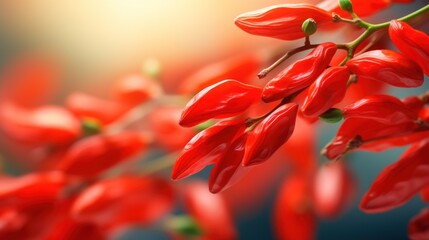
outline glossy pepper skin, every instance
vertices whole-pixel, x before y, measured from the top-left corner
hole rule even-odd
[[[206,88],[193,97],[188,103],[183,111],[179,124],[186,127],[191,127],[213,118],[223,118],[235,116],[245,111],[252,104],[260,101],[262,89],[257,87],[245,84],[235,80],[225,80]]]
[[[410,122],[410,121],[400,124],[384,124],[372,119],[350,118],[351,119],[346,119],[340,127],[334,139],[324,148],[322,152],[328,159],[337,160],[341,158],[345,153],[358,147],[363,143],[371,140],[401,136],[405,134],[411,133],[420,127],[416,122]],[[356,142],[356,138],[360,139]],[[349,146],[351,145],[357,145],[355,146]]]
[[[235,24],[244,31],[254,35],[269,37],[285,40],[293,40],[305,37],[301,27],[302,23],[308,18],[312,18],[316,21],[318,25],[324,25],[331,22],[332,18],[330,13],[311,4],[281,4],[242,14],[235,19]]]
[[[289,96],[311,85],[326,68],[329,64],[337,49],[336,44],[329,42],[321,44],[317,47],[305,57],[295,62],[282,71],[280,73],[267,83],[263,90],[262,97],[263,101],[268,102],[275,101]]]
[[[414,143],[420,141],[424,139],[429,138],[429,132],[427,131],[419,131],[419,129],[417,129],[409,134],[405,134],[401,136],[388,137],[377,141],[372,141],[362,144],[359,148],[359,149],[367,151],[378,152],[384,151],[392,148],[399,147]]]
[[[77,142],[68,149],[57,165],[57,169],[69,174],[85,178],[93,178],[117,164],[125,161],[145,150],[148,143],[148,138],[137,132],[123,132],[110,135],[97,135],[89,137]]]
[[[400,124],[404,123],[413,122],[417,120],[417,116],[416,112],[407,107],[403,102],[395,97],[387,95],[372,95],[364,98],[356,102],[345,107],[343,111],[343,115],[345,119],[356,118],[367,119],[371,119],[378,122],[386,124]]]
[[[309,88],[308,95],[305,100],[301,109],[304,115],[311,117],[315,117],[325,112],[335,104],[339,102],[344,98],[347,88],[347,83],[350,76],[350,73],[347,67],[343,67],[332,67],[325,70],[316,80]]]
[[[408,236],[410,240],[422,240],[429,239],[429,228],[427,227],[429,223],[429,208],[424,208],[426,209],[421,210],[415,217],[410,220],[408,227]]]
[[[246,144],[246,150],[243,159],[243,165],[246,166],[259,164],[269,159],[291,136],[294,130],[298,107],[297,103],[288,103],[280,107],[260,122],[249,134]]]
[[[417,30],[412,27],[406,23],[395,20],[392,20],[390,23],[389,30],[388,30],[390,38],[395,45],[403,54],[412,59],[422,68],[424,73],[429,76],[429,37],[426,33]]]
[[[382,212],[401,206],[427,185],[429,184],[429,161],[427,154],[429,151],[429,140],[427,139],[412,145],[403,153],[399,160],[385,168],[379,175],[361,201],[360,207],[363,211],[372,213],[375,212]]]
[[[210,192],[217,193],[223,191],[231,186],[247,172],[248,168],[245,168],[241,165],[247,143],[246,142],[248,135],[244,133],[236,139],[230,146],[226,151],[225,155],[220,159],[216,163],[210,175],[209,188]]]
[[[354,57],[346,64],[349,68],[351,72],[355,74],[359,77],[363,77],[374,80],[382,81],[396,87],[409,88],[421,86],[423,84],[424,76],[421,68],[412,60],[403,54],[390,50],[384,49],[382,50],[374,50],[366,52]]]
[[[244,132],[245,128],[245,124],[244,120],[224,120],[202,131],[196,135],[187,143],[179,157],[176,161],[172,173],[172,178],[176,180],[184,178],[198,172],[208,165],[216,162],[225,155],[225,153],[238,133]]]
[[[358,16],[363,17],[372,15],[390,6],[390,0],[354,0],[352,1],[353,5],[353,10]],[[338,0],[325,0],[317,5],[317,6],[330,12],[334,12],[338,14],[343,17],[348,17],[351,15],[350,14],[340,8]]]

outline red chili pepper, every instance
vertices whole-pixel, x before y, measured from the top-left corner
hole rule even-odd
[[[60,172],[52,171],[54,172],[35,173],[16,178],[2,178],[0,181],[1,186],[0,189],[0,206],[27,207],[37,206],[48,203],[49,204],[61,198],[65,187],[71,182],[71,179]]]
[[[247,143],[246,140],[248,135],[242,132],[242,135],[232,142],[228,148],[223,156],[216,162],[214,167],[210,175],[209,188],[211,193],[217,193],[222,191],[230,187],[240,179],[248,170],[241,165]]]
[[[204,67],[184,79],[179,87],[179,92],[183,94],[194,94],[204,89],[225,79],[238,79],[244,83],[249,83],[251,79],[253,79],[260,67],[263,58],[261,54],[252,52],[247,54],[232,57]]]
[[[404,134],[411,133],[420,126],[414,122],[407,122],[400,124],[396,124],[392,125],[378,122],[371,119],[352,118],[350,119],[346,119],[340,127],[336,136],[322,151],[326,157],[332,160],[341,158],[345,153],[358,147],[368,141],[379,140],[386,138],[396,137]]]
[[[429,208],[425,208],[419,212],[415,217],[410,220],[408,227],[408,236],[410,240],[424,240],[429,239]]]
[[[263,91],[262,98],[265,102],[269,102],[281,99],[289,96],[311,85],[326,68],[337,50],[336,44],[329,42],[321,44],[317,47],[307,56],[295,62],[281,72],[270,81],[268,82]]]
[[[148,140],[142,134],[135,132],[123,132],[110,135],[97,135],[83,139],[77,142],[68,149],[61,160],[57,164],[58,169],[67,173],[85,178],[92,178],[97,176],[103,172],[116,165],[129,159],[139,153],[145,150]]]
[[[203,234],[200,239],[208,239],[230,240],[237,239],[237,234],[234,225],[232,214],[222,194],[212,194],[207,190],[206,183],[202,182],[192,182],[185,187],[184,197],[186,209],[201,227]]]
[[[0,127],[4,134],[13,140],[28,144],[43,145],[49,144],[56,145],[66,145],[77,139],[80,135],[81,129],[79,121],[69,112],[63,108],[55,106],[45,106],[31,110],[21,108],[13,104],[5,103],[0,105]]]
[[[132,74],[121,78],[115,83],[113,91],[116,97],[120,102],[129,107],[134,107],[160,95],[162,91],[161,86],[153,80],[142,76],[141,74]]]
[[[429,141],[427,139],[413,145],[403,153],[399,160],[385,168],[379,175],[361,201],[360,208],[366,212],[382,212],[401,206],[416,194],[425,186],[429,184],[429,164],[427,160],[427,154],[429,151]]]
[[[294,130],[298,106],[296,103],[288,103],[280,107],[260,122],[249,134],[246,144],[246,149],[242,164],[245,166],[259,164],[269,159],[291,136]]]
[[[357,118],[364,119],[371,119],[378,122],[391,125],[400,124],[417,121],[417,114],[406,106],[403,102],[395,97],[387,95],[371,95],[373,96],[368,96],[356,102],[345,107],[343,111],[343,115],[345,119]]]
[[[103,124],[108,124],[113,122],[123,115],[128,109],[127,107],[116,102],[107,100],[100,99],[84,93],[79,92],[75,92],[68,96],[65,105],[69,110],[79,118],[83,119],[88,118],[96,119],[98,121]]]
[[[55,225],[51,226],[51,230],[48,235],[43,238],[43,240],[59,240],[57,239],[66,240],[76,240],[83,239],[100,240],[104,240],[109,239],[105,235],[102,229],[94,223],[90,222],[82,222],[69,218],[61,221]]]
[[[168,151],[174,151],[181,150],[192,137],[196,134],[196,130],[192,128],[185,128],[181,127],[178,123],[181,115],[182,109],[178,107],[158,107],[153,109],[148,118],[149,129],[153,136],[155,143],[164,149]]]
[[[345,164],[341,161],[335,163],[327,164],[318,169],[314,179],[313,194],[314,209],[318,216],[325,218],[333,218],[338,216],[352,201],[356,193],[356,189],[355,180]]]
[[[355,74],[359,77],[364,77],[369,79],[382,81],[389,84],[397,87],[408,88],[417,87],[422,85],[424,80],[424,76],[420,67],[414,62],[403,54],[390,50],[383,49],[385,50],[374,50],[366,52],[354,57],[346,64],[349,68],[351,72]]]
[[[274,212],[275,231],[278,239],[283,240],[290,240],[294,239],[307,240],[315,239],[316,231],[316,218],[310,204],[310,192],[309,179],[302,175],[292,175],[286,179],[281,188],[278,197],[277,196]]]
[[[408,109],[412,111],[415,115],[419,115],[421,111],[424,107],[424,104],[420,98],[415,96],[409,96],[411,97],[407,97],[401,100]]]
[[[281,4],[242,14],[235,19],[235,24],[240,28],[246,32],[256,35],[276,38],[284,40],[293,40],[306,37],[301,28],[303,21],[309,18],[313,18],[317,23],[317,24],[322,26],[331,23],[332,17],[330,13],[311,4]]]
[[[350,76],[350,73],[347,67],[332,67],[325,70],[316,80],[313,84],[309,87],[308,94],[303,104],[302,108],[302,112],[307,116],[312,117],[317,116],[325,112],[335,104],[340,102],[344,98],[347,88],[347,83]]]
[[[425,202],[429,202],[429,185],[426,186],[422,189],[420,193],[421,195],[421,200]]]
[[[189,127],[194,126],[200,123],[213,118],[225,118],[237,115],[245,111],[252,104],[260,101],[261,93],[262,89],[257,87],[245,84],[235,80],[224,80],[201,91],[190,100],[183,111],[179,124],[182,126]]]
[[[387,150],[391,148],[404,146],[416,142],[420,141],[424,139],[429,138],[429,131],[420,131],[417,129],[416,131],[402,136],[389,137],[375,141],[370,141],[366,143],[363,143],[359,148],[359,149],[367,151],[379,152]]]
[[[223,157],[238,133],[244,132],[246,126],[244,120],[224,120],[202,131],[196,135],[187,143],[178,159],[177,160],[173,168],[172,174],[172,178],[176,180],[187,177],[198,172],[208,165],[216,162]]]
[[[116,228],[138,223],[139,224],[148,224],[160,218],[172,208],[173,200],[173,190],[170,184],[164,180],[155,178],[151,178],[127,176],[123,176],[101,181],[91,186],[83,191],[74,202],[70,213],[78,220],[92,222],[111,230]]]
[[[397,48],[405,55],[414,61],[422,68],[424,73],[429,76],[429,61],[428,63],[429,55],[429,37],[426,33],[417,30],[413,28],[409,25],[403,22],[400,22],[396,20],[391,20],[389,28],[389,34],[390,38]]]

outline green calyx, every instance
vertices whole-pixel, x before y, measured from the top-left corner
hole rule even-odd
[[[332,108],[327,111],[319,116],[320,120],[321,120],[328,123],[335,123],[341,121],[343,118],[343,114],[341,110],[336,108]]]
[[[350,0],[339,0],[339,5],[341,9],[350,13],[354,12],[353,11],[353,9],[352,4]]]
[[[189,238],[201,236],[203,232],[201,228],[195,220],[191,217],[187,215],[181,215],[177,216],[172,216],[168,218],[166,225],[167,229],[171,231],[181,235]]]
[[[82,131],[85,136],[90,136],[98,134],[102,131],[102,126],[99,121],[98,121],[95,119],[87,118],[82,120],[81,125]]]
[[[309,18],[305,20],[302,25],[302,30],[306,36],[309,36],[313,34],[317,31],[317,24],[315,20],[311,18]]]

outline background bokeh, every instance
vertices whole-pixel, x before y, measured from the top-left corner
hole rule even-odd
[[[233,19],[240,13],[271,5],[286,2],[277,0],[237,0],[233,1],[167,0],[152,1],[130,0],[95,0],[91,1],[77,0],[0,0],[0,72],[10,60],[26,54],[40,54],[56,60],[62,71],[59,85],[53,101],[62,102],[66,94],[77,89],[86,90],[102,95],[109,91],[109,84],[120,74],[139,67],[146,59],[155,59],[161,63],[163,85],[170,92],[174,92],[178,83],[191,72],[209,63],[232,55],[250,50],[284,46],[288,45],[282,41],[248,35],[234,26]],[[423,204],[417,198],[400,208],[383,214],[367,215],[357,208],[358,201],[342,218],[330,221],[320,221],[317,239],[406,239],[406,229],[408,220],[422,208]],[[358,178],[359,188],[359,198],[363,195],[379,172],[388,164],[394,161],[403,149],[396,149],[383,153],[355,153],[348,159]],[[273,191],[259,210],[236,218],[241,239],[272,239],[271,214],[275,193]],[[392,15],[400,16],[422,5],[427,4],[427,0],[417,0],[415,4],[404,6],[395,6],[387,12],[383,12],[380,18],[387,18]],[[319,150],[335,134],[337,125],[330,126],[323,124],[318,134]],[[137,230],[122,237],[121,239],[163,238],[158,232]],[[392,90],[396,96],[406,96],[412,93],[419,93],[428,88],[428,84],[419,90]],[[332,34],[321,37],[342,37]]]

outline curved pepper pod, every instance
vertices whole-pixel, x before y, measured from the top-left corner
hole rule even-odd
[[[235,24],[244,31],[251,34],[256,35],[275,38],[285,40],[293,40],[305,37],[301,27],[303,22],[308,18],[312,18],[316,21],[318,25],[324,25],[332,21],[332,17],[330,13],[311,4],[281,4],[245,13],[238,16],[235,20]]]
[[[228,188],[238,181],[245,173],[249,170],[241,165],[247,143],[246,142],[248,134],[244,133],[233,142],[231,144],[222,158],[217,161],[210,175],[209,188],[211,193],[217,193],[222,191]]]
[[[390,6],[390,0],[353,0],[353,10],[358,16],[363,17],[372,15]],[[349,13],[341,9],[339,5],[339,1],[337,0],[325,0],[317,5],[317,6],[330,12],[334,12],[338,14],[343,17],[349,17],[350,15]]]
[[[335,163],[327,164],[318,169],[314,179],[313,194],[314,209],[317,215],[323,218],[335,218],[348,206],[356,193],[356,189],[355,180],[346,166],[343,161],[340,161]]]
[[[184,178],[200,171],[208,165],[214,163],[223,157],[237,134],[244,132],[246,126],[244,120],[224,120],[202,131],[196,135],[187,143],[178,159],[176,161],[172,171],[172,178],[176,180]]]
[[[257,87],[245,84],[235,80],[225,80],[206,88],[193,97],[188,103],[183,111],[179,124],[186,127],[191,127],[213,118],[225,118],[237,115],[245,111],[252,104],[260,101],[262,89]]]
[[[202,229],[203,235],[201,239],[211,240],[209,239],[230,240],[237,239],[237,233],[235,229],[232,213],[228,206],[227,202],[222,194],[211,194],[207,189],[207,184],[203,182],[197,181],[186,185],[184,189],[184,201],[187,212],[193,217]]]
[[[424,108],[424,104],[421,98],[420,98],[416,96],[410,96],[401,100],[407,108],[411,111],[416,115],[419,115],[420,113]]]
[[[161,86],[154,80],[143,76],[140,74],[131,74],[121,78],[115,83],[114,87],[113,92],[118,100],[125,105],[129,107],[133,107],[146,102],[150,100],[159,96],[162,92]]]
[[[390,38],[397,48],[405,55],[410,58],[418,64],[422,68],[424,73],[429,76],[429,37],[426,33],[417,30],[413,28],[409,25],[403,22],[400,22],[396,20],[392,20],[390,23],[389,30],[388,30]]]
[[[93,178],[112,167],[127,160],[146,149],[148,141],[142,134],[134,132],[122,132],[110,135],[97,135],[83,139],[77,142],[69,148],[57,165],[57,169],[65,172],[69,174],[85,178]]]
[[[391,125],[396,124],[400,124],[417,121],[418,116],[413,110],[409,108],[400,100],[395,97],[387,95],[371,95],[373,96],[368,96],[356,102],[345,107],[343,111],[343,115],[345,119],[357,118],[364,119],[371,119],[378,122]]]
[[[393,125],[381,123],[372,119],[350,118],[351,119],[346,119],[340,127],[337,134],[333,140],[324,148],[322,152],[328,159],[337,160],[343,156],[347,152],[359,147],[367,142],[377,140],[381,140],[384,138],[398,137],[412,132],[419,128],[419,125],[415,122],[407,122],[400,124],[395,124]]]
[[[305,57],[295,62],[282,71],[280,73],[267,83],[263,90],[262,95],[263,101],[268,102],[275,101],[289,96],[311,85],[326,68],[329,64],[337,49],[336,44],[329,42],[321,44],[317,47]]]
[[[203,67],[186,78],[181,83],[179,87],[179,92],[183,94],[195,94],[207,87],[225,79],[240,79],[241,82],[248,83],[250,79],[253,79],[260,67],[263,57],[258,53],[251,52],[247,54],[232,57]]]
[[[293,175],[286,178],[280,189],[279,195],[277,197],[274,212],[274,225],[277,237],[277,239],[284,240],[310,240],[315,239],[316,231],[316,217],[311,205],[311,191],[309,179],[307,179],[306,175]]]
[[[105,234],[104,229],[102,229],[94,223],[90,222],[83,222],[77,221],[73,219],[65,219],[54,225],[52,227],[51,231],[45,236],[44,236],[43,240],[59,240],[57,239],[66,240],[91,239],[92,240],[105,240],[109,238]]]
[[[296,103],[288,103],[280,107],[264,119],[250,132],[247,140],[245,153],[242,164],[245,166],[259,164],[269,159],[290,137],[294,131],[297,114],[298,106]]]
[[[382,212],[401,206],[410,199],[422,189],[429,184],[429,160],[427,154],[429,151],[429,140],[427,139],[412,145],[403,153],[399,160],[385,168],[379,175],[361,201],[360,207],[363,211],[371,213]]]
[[[408,227],[408,236],[410,240],[424,240],[429,239],[429,228],[427,227],[429,222],[429,208],[424,208],[424,209],[420,211],[417,215],[410,220]]]
[[[174,199],[172,186],[166,181],[161,179],[131,176],[124,176],[100,181],[84,190],[77,198],[73,204],[71,211],[72,215],[79,221],[84,221],[93,222],[110,229],[133,224],[148,224],[158,219],[170,210]]]
[[[8,103],[0,104],[0,127],[4,134],[16,141],[32,144],[41,145],[45,144],[60,145],[67,145],[74,141],[80,136],[81,128],[79,121],[68,111],[62,107],[54,106],[45,106],[31,110],[21,108],[13,104]]]
[[[424,139],[429,138],[429,132],[427,131],[418,131],[418,128],[417,130],[408,134],[405,134],[401,136],[389,137],[375,141],[371,141],[366,143],[363,143],[360,147],[359,145],[359,149],[367,151],[378,152],[386,151],[387,150],[392,148],[399,147],[411,144],[420,141]]]
[[[316,80],[309,88],[308,95],[305,100],[301,109],[302,109],[303,114],[309,117],[315,117],[320,115],[326,111],[330,108],[335,104],[340,102],[344,97],[346,93],[347,87],[347,83],[350,76],[350,73],[347,67],[332,67],[325,70]]]
[[[67,176],[60,172],[52,171],[53,172],[35,173],[16,178],[4,178],[0,179],[0,206],[10,206],[17,207],[15,206],[25,207],[38,206],[42,204],[48,204],[61,198],[65,188],[71,181]]]
[[[424,80],[424,76],[421,69],[414,61],[402,54],[391,50],[374,50],[363,53],[353,58],[345,65],[348,66],[351,72],[355,74],[359,77],[363,77],[374,80],[382,81],[393,86],[405,88],[409,88],[421,86]]]
[[[94,97],[85,93],[79,92],[74,92],[67,97],[65,104],[66,108],[70,110],[73,114],[82,119],[88,118],[95,119],[103,124],[108,124],[113,122],[118,119],[126,112],[128,108],[119,103]]]

